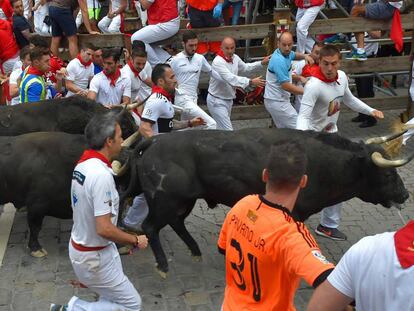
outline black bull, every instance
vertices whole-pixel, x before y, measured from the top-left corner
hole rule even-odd
[[[287,140],[297,140],[304,143],[309,162],[307,170],[308,186],[300,192],[293,214],[297,220],[304,221],[311,215],[319,212],[325,207],[357,197],[364,201],[389,207],[394,203],[403,203],[409,196],[395,168],[381,168],[375,165],[371,159],[371,154],[375,151],[381,151],[381,147],[352,142],[335,134],[326,134],[283,129],[248,129],[234,132],[220,131],[186,131],[157,136],[138,145],[129,157],[131,178],[129,188],[123,193],[122,197],[135,195],[143,191],[149,206],[149,213],[142,226],[143,230],[147,234],[160,271],[164,272],[168,271],[168,264],[159,239],[159,230],[169,224],[189,248],[193,256],[200,256],[201,252],[197,244],[185,227],[184,220],[192,210],[197,199],[204,198],[210,207],[214,207],[218,202],[231,206],[244,196],[254,193],[264,193],[265,186],[261,179],[261,174],[271,145]]]
[[[0,136],[14,136],[32,132],[47,131],[57,131],[75,134],[83,134],[85,127],[94,114],[99,113],[103,113],[110,110],[96,102],[80,96],[73,96],[68,98],[47,100],[38,102],[11,106],[4,106],[0,107]],[[136,131],[137,127],[130,113],[122,113],[120,116],[120,123],[124,138],[128,137]],[[115,110],[122,111],[122,107],[116,107]]]

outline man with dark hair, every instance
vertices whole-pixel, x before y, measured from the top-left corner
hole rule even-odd
[[[87,98],[94,100],[109,108],[123,104],[129,104],[131,96],[131,82],[130,78],[119,70],[119,65],[120,53],[118,49],[107,49],[103,51],[104,70],[92,78]]]
[[[66,68],[67,72],[66,83],[66,87],[68,91],[66,98],[74,95],[88,96],[88,86],[90,82],[94,75],[94,66],[92,60],[93,55],[96,48],[92,44],[86,43],[81,46],[80,52],[77,57],[71,60]]]
[[[13,18],[13,31],[18,45],[21,49],[29,44],[30,33],[32,32],[32,28],[29,22],[24,15],[24,9],[22,0],[15,0],[11,2],[14,11]]]
[[[200,75],[202,71],[212,74],[212,69],[210,65],[204,57],[196,52],[198,44],[198,39],[196,34],[192,31],[186,31],[183,35],[182,39],[183,51],[173,57],[170,64],[176,76],[178,83],[176,90],[174,104],[184,109],[181,115],[181,120],[189,120],[196,117],[200,117],[206,121],[206,129],[216,129],[216,121],[197,105],[198,98],[197,94]]]
[[[20,87],[20,103],[37,102],[46,99],[47,87],[45,80],[45,73],[49,71],[50,67],[50,58],[49,51],[43,48],[39,47],[34,47],[30,52],[31,65],[26,72],[22,79]]]
[[[116,227],[119,211],[119,198],[115,183],[111,166],[111,161],[121,152],[122,132],[115,113],[111,112],[94,116],[85,128],[85,134],[89,149],[84,152],[74,170],[72,179],[71,194],[71,200],[73,212],[73,224],[69,246],[69,256],[75,273],[81,283],[99,295],[99,300],[95,302],[87,302],[73,295],[66,307],[52,304],[50,310],[67,310],[71,311],[86,310],[141,310],[141,298],[134,286],[123,272],[122,265],[115,243],[129,244],[137,248],[145,248],[148,242],[145,235],[136,235],[124,232]]]
[[[382,112],[371,108],[352,94],[348,86],[348,79],[345,73],[338,69],[340,66],[340,50],[334,45],[328,44],[321,49],[320,54],[319,68],[315,71],[310,79],[305,85],[303,96],[297,122],[297,129],[304,130],[310,130],[333,133],[338,132],[337,123],[341,104],[344,104],[353,110],[380,119],[384,117]],[[346,235],[337,229],[339,225],[342,203],[322,209],[321,220],[315,231],[317,234],[334,240],[346,240]]]
[[[93,57],[94,71],[94,75],[95,75],[101,72],[103,68],[103,61],[102,54],[103,52],[101,48],[99,48],[94,52]]]
[[[313,64],[313,59],[308,55],[292,51],[293,45],[293,35],[289,32],[283,32],[278,39],[278,47],[274,52],[271,58],[266,74],[266,83],[264,95],[264,103],[266,110],[270,113],[275,124],[279,128],[296,128],[297,113],[290,101],[290,95],[303,95],[303,88],[292,83],[292,60],[306,60],[307,63]]]
[[[152,81],[151,78],[152,70],[151,66],[147,60],[147,54],[145,49],[137,49],[132,49],[132,54],[127,63],[120,71],[130,78],[131,82],[131,102],[139,101],[141,102],[151,94]]]
[[[30,48],[31,47],[27,46],[20,50],[20,59],[22,63],[22,66],[20,67],[15,68],[12,72],[10,76],[9,83],[11,100],[11,105],[14,105],[19,104],[20,97],[19,94],[20,85],[23,71],[31,64],[30,55]]]
[[[172,101],[177,83],[173,70],[168,64],[157,64],[152,71],[152,83],[153,81],[152,93],[146,102],[142,115],[139,131],[143,137],[148,138],[161,133],[167,133],[173,130],[204,125],[205,121],[199,117],[184,121],[179,121],[173,120],[174,112]],[[140,226],[145,219],[148,213],[148,207],[143,193],[134,198],[133,204],[129,209],[126,216],[123,221],[123,225],[128,229],[136,230],[141,230]]]
[[[281,142],[271,147],[267,164],[262,173],[262,179],[266,186],[265,195],[249,195],[240,200],[228,213],[223,224],[218,241],[219,252],[225,255],[226,273],[226,285],[222,310],[294,310],[293,302],[295,293],[301,278],[314,287],[322,283],[333,269],[333,265],[326,260],[314,239],[303,223],[294,220],[291,213],[293,209],[300,190],[306,186],[308,178],[306,174],[307,160],[305,149],[297,141]]]

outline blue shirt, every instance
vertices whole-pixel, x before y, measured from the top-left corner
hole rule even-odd
[[[94,73],[95,75],[101,72],[102,71],[102,67],[101,67],[95,63],[94,64]]]
[[[289,55],[287,56],[283,55],[280,50],[280,48],[276,49],[271,58],[268,66],[268,70],[275,75],[278,83],[281,84],[285,82],[290,82],[290,75],[292,59],[293,61],[295,58],[295,52],[291,51]]]

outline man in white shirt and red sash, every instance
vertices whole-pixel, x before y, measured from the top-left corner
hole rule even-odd
[[[114,179],[110,161],[114,159],[121,151],[122,137],[122,132],[115,113],[111,112],[94,116],[85,129],[85,136],[90,149],[84,152],[74,170],[72,178],[71,198],[73,213],[73,224],[69,246],[69,255],[75,273],[80,283],[99,295],[99,301],[89,302],[73,296],[66,306],[52,304],[50,310],[67,310],[71,311],[92,310],[141,310],[141,298],[134,286],[123,272],[122,265],[115,243],[130,244],[137,248],[145,248],[148,242],[145,235],[136,235],[124,232],[116,226],[119,213],[119,198]]]
[[[227,37],[222,40],[221,49],[213,61],[211,70],[215,70],[220,78],[220,80],[213,75],[211,76],[208,90],[207,103],[209,112],[217,123],[217,129],[229,130],[233,130],[230,118],[233,101],[235,97],[236,87],[244,88],[251,87],[263,87],[265,83],[261,76],[251,79],[246,77],[238,76],[239,72],[248,73],[257,69],[265,65],[269,62],[269,57],[266,57],[261,61],[246,64],[239,56],[235,54],[235,50],[236,44],[233,38]]]
[[[297,129],[304,130],[312,130],[320,132],[337,133],[337,122],[341,104],[345,104],[350,108],[355,111],[381,119],[383,118],[383,113],[370,107],[354,96],[349,89],[347,76],[344,72],[338,69],[340,65],[340,51],[335,45],[326,45],[320,51],[319,68],[312,72],[312,76],[305,85],[304,92],[302,99],[297,121]],[[314,231],[319,235],[335,240],[346,240],[346,235],[337,229],[339,225],[342,203],[322,209],[320,225]]]

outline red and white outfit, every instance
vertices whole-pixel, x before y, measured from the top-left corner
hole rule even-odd
[[[1,42],[2,46],[0,50],[0,63],[2,67],[2,73],[9,75],[12,71],[15,63],[20,60],[19,53],[19,48],[14,37],[12,25],[9,21],[0,19],[0,34]]]
[[[124,13],[121,13],[112,18],[110,18],[106,15],[99,21],[98,26],[100,30],[104,33],[119,33],[120,31],[122,15]],[[111,8],[112,12],[113,12],[119,9],[121,5],[121,1],[119,0],[111,0],[111,4],[112,4]]]
[[[310,79],[305,85],[304,92],[297,120],[297,129],[302,130],[311,130],[321,132],[337,133],[337,122],[341,104],[345,104],[354,111],[368,115],[370,115],[374,109],[370,107],[353,95],[349,89],[347,75],[339,69],[337,78],[333,80],[329,80],[324,77],[319,67]],[[320,225],[330,228],[335,228],[339,227],[342,203],[322,209]]]
[[[396,232],[387,232],[363,238],[346,252],[331,274],[327,278],[328,282],[335,288],[343,294],[355,300],[357,311],[366,311],[373,310],[377,311],[396,310],[414,310],[413,279],[414,281],[414,221],[411,221],[404,227]]]
[[[202,71],[204,72],[211,73],[212,71],[210,64],[207,61],[204,56],[196,53],[190,57],[185,54],[185,52],[181,52],[172,58],[170,64],[175,74],[178,84],[175,94],[175,99],[174,104],[184,109],[181,115],[181,120],[190,120],[194,118],[199,117],[206,121],[205,129],[216,129],[216,121],[197,105],[198,98],[197,94],[200,75]]]
[[[92,60],[85,63],[81,58],[79,54],[76,58],[70,61],[67,67],[67,75],[66,80],[72,81],[76,86],[83,90],[87,90],[90,81],[94,75],[94,66]],[[68,90],[66,97],[74,96],[75,94]]]
[[[125,96],[131,98],[131,81],[129,77],[120,71],[119,67],[116,72],[111,76],[106,75],[104,70],[94,76],[91,81],[89,90],[97,94],[96,97],[96,101],[101,104],[108,107],[117,106],[122,103],[122,97]]]
[[[297,23],[296,27],[297,43],[297,47],[296,52],[301,53],[310,52],[314,44],[314,40],[308,36],[308,30],[310,26],[314,21],[323,7],[325,2],[322,0],[294,0],[297,7],[296,21]]]
[[[148,26],[143,27],[132,35],[131,40],[132,42],[138,40],[146,43],[146,49],[148,56],[148,60],[152,66],[154,66],[159,63],[164,63],[172,56],[159,46],[153,43],[170,38],[178,32],[180,25],[180,19],[178,13],[177,0],[147,0],[153,3],[147,11],[148,19]]]
[[[71,200],[73,212],[73,224],[69,246],[69,256],[75,273],[80,282],[99,295],[99,300],[95,302],[87,302],[73,295],[68,304],[68,311],[92,310],[141,310],[141,298],[134,286],[123,272],[120,256],[114,243],[98,235],[96,231],[96,217],[110,214],[112,223],[116,226],[119,213],[119,198],[114,179],[111,164],[103,155],[94,150],[86,150],[74,170],[72,179],[71,194]]]
[[[229,59],[220,51],[214,59],[212,63],[212,69],[217,73],[221,80],[217,79],[214,74],[210,78],[207,100],[207,104],[209,112],[217,123],[217,129],[229,130],[233,130],[232,124],[230,118],[233,101],[235,97],[235,91],[236,87],[246,88],[249,85],[250,79],[246,77],[238,76],[239,72],[244,73],[249,73],[263,66],[260,61],[249,63],[242,61],[239,56],[235,54],[232,59]]]

